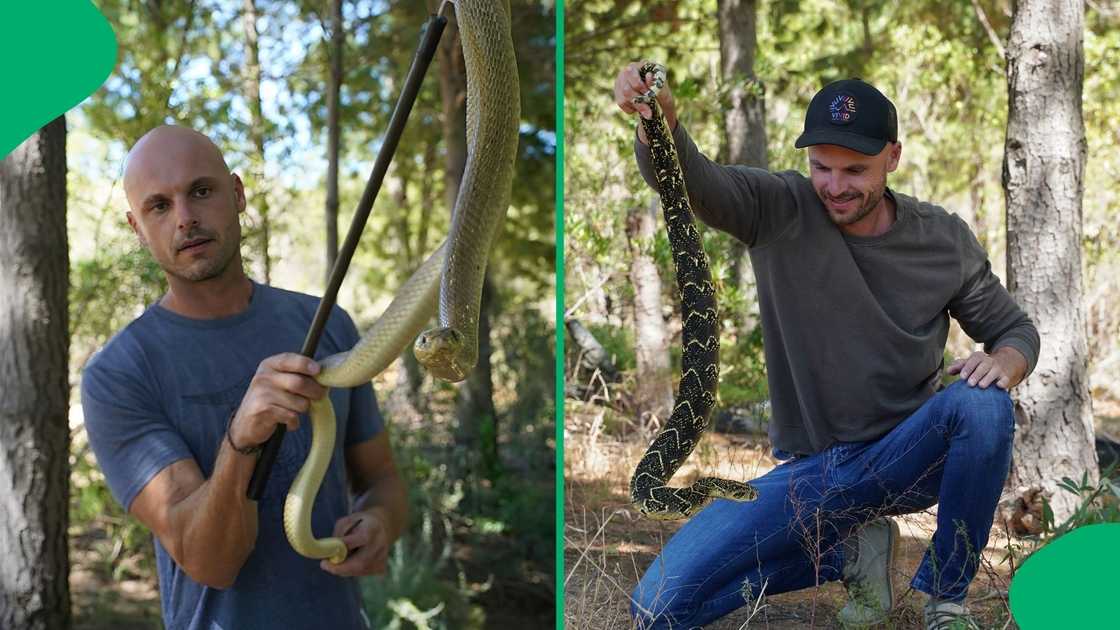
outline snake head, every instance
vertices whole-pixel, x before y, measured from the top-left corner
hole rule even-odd
[[[755,487],[748,483],[738,482],[729,482],[725,481],[725,486],[717,493],[713,495],[737,501],[755,501],[758,497],[758,493]]]
[[[462,381],[473,366],[464,364],[460,357],[464,346],[464,339],[463,334],[451,327],[444,327],[424,331],[417,339],[414,346],[414,353],[418,362],[436,377],[446,381],[455,382]]]
[[[640,79],[645,83],[649,75],[652,75],[654,79],[654,85],[644,94],[635,98],[635,102],[641,102],[648,103],[656,99],[657,94],[665,84],[667,76],[667,71],[666,67],[658,63],[652,62],[646,62],[638,70]]]

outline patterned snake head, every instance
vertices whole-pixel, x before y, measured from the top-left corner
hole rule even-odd
[[[645,62],[639,69],[639,77],[645,82],[648,76],[652,74],[654,79],[654,85],[644,94],[633,99],[634,102],[650,104],[656,100],[656,95],[665,84],[667,77],[667,71],[666,67],[660,64],[652,62]]]
[[[473,366],[467,366],[461,365],[458,359],[464,342],[464,336],[459,331],[449,327],[431,329],[423,332],[417,339],[414,346],[414,353],[418,361],[428,369],[435,377],[453,382],[462,381]]]

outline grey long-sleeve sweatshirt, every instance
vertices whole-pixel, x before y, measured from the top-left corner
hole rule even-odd
[[[761,169],[716,164],[701,154],[680,123],[673,133],[693,210],[707,224],[730,234],[747,244],[756,277],[772,411],[769,433],[774,448],[792,454],[814,454],[837,442],[872,440],[885,434],[920,407],[936,391],[943,367],[943,355],[951,315],[988,353],[1007,345],[1026,356],[1029,374],[1037,360],[1040,345],[1037,329],[993,274],[986,253],[963,220],[939,207],[887,189],[897,207],[896,221],[886,233],[875,237],[847,236],[833,224],[807,177],[793,171],[772,173]],[[636,157],[643,177],[656,189],[647,147],[636,140]]]

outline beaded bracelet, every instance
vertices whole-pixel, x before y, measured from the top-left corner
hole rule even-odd
[[[230,414],[230,415],[227,425],[226,435],[229,446],[237,452],[244,455],[254,455],[258,453],[262,450],[263,445],[259,444],[249,447],[237,447],[232,440],[230,429],[232,424],[232,421],[236,414],[236,410]]]

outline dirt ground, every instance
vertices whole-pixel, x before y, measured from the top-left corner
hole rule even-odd
[[[154,579],[113,579],[112,570],[99,562],[96,554],[89,549],[89,539],[80,536],[72,536],[71,552],[70,589],[74,630],[155,630],[163,627],[161,619],[158,585]]]
[[[625,442],[603,436],[601,415],[573,423],[569,413],[568,432],[565,436],[565,629],[570,630],[629,628],[629,595],[641,574],[680,524],[645,520],[628,503],[628,484],[632,468],[645,449],[636,439]],[[755,610],[741,609],[707,627],[717,629],[764,628],[776,630],[837,627],[836,614],[846,601],[844,589],[838,581],[813,589],[766,597]],[[768,455],[765,437],[708,434],[677,476],[677,480],[691,480],[700,471],[730,478],[751,478],[759,476],[777,463]],[[902,532],[902,544],[894,584],[901,599],[887,622],[875,628],[919,628],[925,595],[908,588],[935,527],[935,510],[897,518]],[[993,528],[980,573],[971,586],[967,603],[981,628],[1017,629],[1009,614],[1007,597],[1010,569],[1006,560],[1008,542],[1001,528]]]

